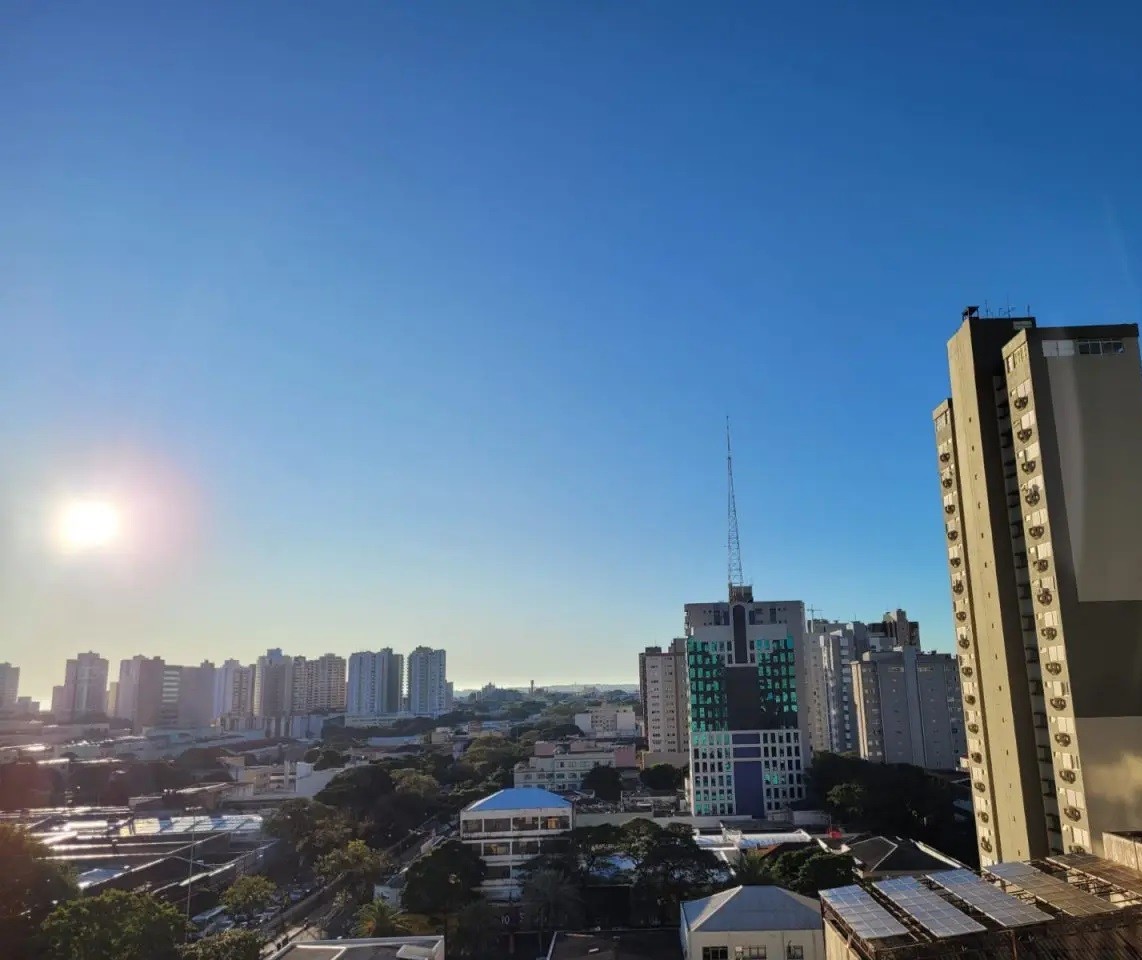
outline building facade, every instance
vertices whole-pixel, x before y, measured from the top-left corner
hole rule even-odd
[[[788,815],[791,803],[804,798],[803,773],[808,759],[809,741],[807,719],[801,707],[807,695],[804,669],[805,607],[801,601],[754,601],[750,587],[733,587],[728,603],[687,604],[685,608],[687,642],[688,720],[690,735],[690,807],[693,815],[746,815],[771,819]]]
[[[252,695],[254,716],[260,719],[281,717],[290,713],[293,697],[293,658],[285,655],[280,648],[270,648],[266,654],[258,658],[254,668],[253,690]]]
[[[348,664],[348,676],[347,713],[354,716],[376,716],[400,713],[404,684],[404,657],[393,652],[390,647],[376,652],[359,652],[351,655]]]
[[[5,711],[14,710],[18,699],[18,693],[20,668],[5,662],[0,664],[0,710]]]
[[[449,709],[447,688],[446,665],[446,651],[442,649],[434,649],[419,645],[408,655],[408,709],[414,716],[427,717],[438,717]]]
[[[934,410],[937,460],[980,856],[983,864],[1078,851],[1102,852],[1102,832],[1142,822],[1142,590],[1142,514],[1137,505],[1137,477],[1142,465],[1142,382],[1136,324],[1040,329],[1033,318],[984,318],[971,306],[948,345],[951,397]]]
[[[576,749],[576,743],[568,746],[548,744],[553,748],[550,752],[542,750],[543,744],[536,744],[536,754],[517,764],[512,774],[515,787],[538,787],[549,790],[577,790],[581,788],[584,777],[597,766],[606,766],[621,769],[633,769],[637,763],[636,749],[633,745],[591,749]]]
[[[344,658],[330,653],[314,659],[303,657],[294,657],[291,676],[292,689],[289,713],[295,715],[344,711],[346,707],[346,662]]]
[[[866,652],[861,659],[850,664],[858,748],[862,758],[879,763],[906,763],[934,770],[956,770],[966,751],[966,746],[957,661],[952,655],[920,652],[915,646],[904,646],[891,651]]]
[[[64,684],[60,687],[58,697],[53,692],[53,713],[57,714],[57,719],[73,720],[86,715],[105,714],[107,702],[108,661],[94,651],[80,654],[66,662]]]
[[[686,638],[677,638],[665,652],[659,647],[648,647],[639,657],[640,696],[643,708],[644,732],[650,753],[689,753],[689,729],[687,719],[687,675]]]
[[[486,875],[481,887],[482,894],[492,900],[518,899],[526,877],[526,864],[539,854],[544,843],[569,832],[574,827],[574,808],[570,802],[546,790],[535,788],[516,788],[502,790],[468,806],[460,813],[460,840],[479,853],[485,864]]]
[[[163,681],[166,664],[161,657],[150,658],[138,655],[130,659],[120,661],[119,675],[115,708],[115,716],[131,722],[133,729],[137,732],[144,728],[159,725],[163,694]]]
[[[236,719],[253,716],[253,682],[255,667],[244,665],[238,660],[228,659],[215,671],[215,678],[212,714],[214,718],[230,718]]]

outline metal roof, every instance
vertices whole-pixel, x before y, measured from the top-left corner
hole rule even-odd
[[[1050,915],[1003,891],[997,886],[982,880],[969,869],[943,871],[929,875],[928,879],[1005,928],[1012,928],[1050,920]]]
[[[1030,894],[1039,900],[1071,916],[1087,916],[1099,913],[1116,912],[1117,908],[1093,895],[1058,878],[1045,873],[1026,863],[1012,862],[991,865],[985,868],[986,872]]]
[[[533,787],[506,788],[469,805],[464,812],[477,813],[500,811],[563,808],[571,809],[571,802],[545,789]]]
[[[715,894],[709,897],[682,903],[684,921],[688,929],[705,933],[821,929],[820,905],[814,900],[776,886],[741,886]]]

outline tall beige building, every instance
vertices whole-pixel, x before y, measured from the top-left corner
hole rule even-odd
[[[334,654],[326,654],[318,658],[310,659],[299,656],[293,658],[292,677],[292,713],[299,714],[345,710],[347,697],[346,660]]]
[[[649,647],[639,655],[640,692],[644,713],[644,724],[649,753],[677,753],[682,764],[681,755],[688,753],[689,745],[686,642],[685,637],[673,640],[670,647],[664,651],[659,647]]]
[[[985,318],[969,307],[948,346],[952,397],[934,410],[938,463],[979,849],[983,865],[1076,850],[1103,852],[1102,832],[1142,826],[1142,485],[1142,381],[1137,325],[1038,328],[1033,318]]]

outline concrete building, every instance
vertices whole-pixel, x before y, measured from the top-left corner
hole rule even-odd
[[[409,711],[413,716],[428,717],[435,717],[447,712],[448,706],[446,667],[446,651],[442,649],[434,649],[419,645],[408,655],[408,687]]]
[[[884,652],[868,652],[850,665],[858,747],[862,758],[879,763],[905,763],[936,770],[955,770],[966,751],[966,745],[957,662],[950,654],[924,653],[911,645]]]
[[[20,668],[5,662],[0,664],[0,711],[14,710],[17,705]]]
[[[53,693],[53,712],[58,720],[68,721],[88,715],[105,714],[107,701],[108,662],[96,652],[86,652],[66,661],[65,680],[57,695]]]
[[[294,657],[291,676],[292,690],[289,713],[293,715],[340,711],[346,711],[346,660],[342,657],[329,653],[317,658]]]
[[[516,765],[513,772],[514,786],[519,787],[539,787],[549,790],[576,790],[580,788],[584,777],[596,766],[607,766],[622,769],[634,769],[637,765],[637,753],[634,745],[604,747],[594,744],[571,741],[565,744],[537,742],[534,755]]]
[[[586,712],[574,715],[574,722],[585,735],[592,736],[622,736],[635,737],[638,733],[638,725],[637,716],[633,707],[609,704],[592,707]]]
[[[401,708],[401,702],[404,685],[404,657],[393,652],[391,648],[384,648],[376,652],[359,652],[351,655],[348,664],[348,676],[347,713],[354,716],[378,716],[398,713]]]
[[[970,306],[948,348],[952,396],[934,410],[937,460],[965,714],[978,843],[982,864],[1082,850],[1101,853],[1103,831],[1130,828],[1142,821],[1142,523],[1137,478],[1142,467],[1142,385],[1137,325],[1039,328],[1033,318],[983,318]]]
[[[259,657],[254,667],[254,673],[252,697],[254,717],[261,719],[285,716],[290,712],[293,698],[293,658],[283,654],[281,648],[270,648],[265,655]]]
[[[515,899],[519,897],[525,876],[524,865],[540,853],[543,843],[570,831],[574,825],[574,809],[570,802],[544,789],[532,788],[504,789],[469,805],[460,814],[460,840],[478,851],[485,864],[487,873],[481,887],[482,894],[492,900]]]
[[[730,602],[686,605],[688,692],[688,724],[690,732],[690,775],[688,786],[692,815],[748,815],[769,820],[789,815],[791,804],[804,798],[803,772],[808,760],[809,741],[807,718],[802,706],[807,698],[804,664],[805,634],[805,605],[799,601],[753,601],[752,587],[732,587]]]
[[[177,723],[179,727],[192,729],[209,727],[215,718],[213,713],[215,681],[217,670],[211,661],[203,661],[199,666],[182,666],[181,670],[177,715]]]
[[[682,902],[681,907],[681,940],[685,960],[825,960],[825,950],[820,905],[815,899],[797,894],[777,886],[739,886],[697,900]]]
[[[243,665],[240,661],[228,658],[215,672],[212,712],[213,719],[249,717],[253,715],[253,683],[255,667]]]
[[[644,732],[650,753],[662,753],[689,754],[689,730],[687,720],[687,685],[686,638],[677,638],[665,652],[659,647],[648,647],[639,656],[640,696],[643,708]]]
[[[114,716],[131,721],[133,729],[137,732],[143,728],[158,725],[160,720],[160,707],[162,699],[163,673],[166,666],[165,661],[160,657],[149,658],[139,655],[120,663]]]

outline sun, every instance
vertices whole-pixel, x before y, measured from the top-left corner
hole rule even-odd
[[[110,548],[120,539],[122,532],[122,517],[117,507],[108,501],[94,500],[75,500],[64,505],[59,513],[56,530],[60,545],[66,552],[85,552]]]

